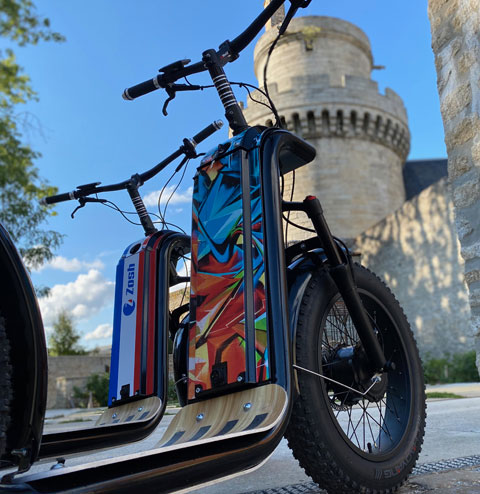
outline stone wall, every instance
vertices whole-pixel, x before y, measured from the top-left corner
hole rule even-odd
[[[405,312],[414,332],[422,357],[428,354],[462,353],[472,348],[474,338],[470,322],[470,310],[464,278],[464,264],[460,254],[460,248],[454,224],[454,215],[451,194],[446,180],[442,179],[422,192],[395,212],[357,238],[355,249],[362,253],[362,263],[371,269],[389,285]]]
[[[110,351],[108,348],[103,355],[62,356],[56,357],[48,356],[48,377],[47,408],[70,408],[76,405],[73,400],[73,387],[84,388],[88,377],[93,374],[101,374],[110,370]],[[181,289],[170,293],[170,309],[172,310],[183,304],[188,303],[189,299],[189,289],[185,290]],[[173,363],[172,356],[169,354],[169,377],[173,379]]]
[[[62,356],[54,357],[48,356],[48,377],[47,408],[70,408],[74,405],[72,400],[74,385],[82,389],[86,384],[87,378],[91,375],[96,373],[101,374],[110,370],[110,356]]]
[[[432,29],[432,46],[435,56],[439,92],[449,163],[449,176],[452,186],[456,223],[462,248],[461,252],[465,262],[465,278],[468,286],[472,316],[473,331],[477,336],[477,364],[480,369],[480,226],[479,222],[480,202],[480,0],[429,0],[428,10]]]

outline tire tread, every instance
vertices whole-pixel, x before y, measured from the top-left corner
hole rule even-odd
[[[12,398],[11,368],[10,359],[10,346],[7,337],[4,318],[0,315],[0,388],[1,392],[0,401],[0,457],[5,452],[7,443],[7,433],[10,420],[10,405]]]

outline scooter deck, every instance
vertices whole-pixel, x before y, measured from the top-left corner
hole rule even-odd
[[[218,457],[234,453],[237,438],[241,436],[250,441],[244,444],[253,446],[273,433],[277,437],[286,419],[289,398],[283,387],[275,384],[267,384],[262,386],[199,402],[184,407],[173,420],[161,440],[154,449],[80,465],[31,474],[14,480],[10,485],[0,485],[0,492],[9,492],[14,489],[18,492],[81,493],[92,492],[91,487],[95,484],[95,492],[131,492],[131,485],[125,482],[125,474],[133,483],[146,481],[149,487],[140,489],[148,493],[158,492],[158,484],[152,480],[184,468],[186,464],[193,468],[191,475],[196,475],[195,466],[203,455],[204,461],[211,466],[207,468],[208,474],[205,479],[221,478],[231,474],[246,473],[261,465],[273,450],[268,448],[258,456],[249,454],[243,457],[241,453],[219,473],[212,475],[214,464],[218,464]],[[134,404],[138,409],[140,401],[123,406],[122,417],[133,411]],[[191,487],[179,490],[185,493],[204,478],[203,474],[196,480],[190,479]],[[178,487],[188,485],[181,476],[174,481]],[[205,446],[209,443],[218,443],[214,454]],[[165,485],[165,492],[176,490]],[[120,410],[121,406],[106,411]],[[144,400],[152,404],[152,414],[154,401]]]
[[[153,396],[147,398],[110,408],[104,411],[95,424],[95,427],[101,427],[131,422],[149,421],[162,409],[162,401],[157,396]]]
[[[287,404],[287,396],[283,388],[274,384],[266,385],[194,403],[181,409],[172,421],[156,447],[163,447],[202,440],[211,439],[220,439],[225,436],[243,435],[252,432],[258,432],[272,428],[282,415]]]

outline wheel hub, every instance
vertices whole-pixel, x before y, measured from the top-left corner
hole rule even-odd
[[[372,402],[379,402],[385,395],[388,383],[388,378],[386,373],[379,375],[372,371],[369,364],[368,359],[360,342],[353,346],[339,346],[327,354],[324,354],[323,365],[323,369],[324,375],[337,382],[327,381],[327,388],[331,398],[332,403],[341,408],[351,406],[359,402],[364,398]],[[346,388],[345,385],[358,391],[358,394]]]

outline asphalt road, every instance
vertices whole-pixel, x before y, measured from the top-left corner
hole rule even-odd
[[[480,398],[467,398],[463,399],[429,401],[427,405],[427,424],[423,448],[417,464],[428,463],[467,456],[480,455]],[[230,480],[228,484],[220,483],[213,486],[200,488],[196,493],[207,494],[242,494],[257,490],[274,488],[311,481],[305,474],[291,453],[284,439],[273,455],[264,466],[252,473]]]
[[[447,400],[430,400],[427,405],[427,424],[424,444],[418,464],[423,464],[467,456],[480,455],[480,397]],[[203,494],[244,494],[249,492],[311,482],[293,457],[284,439],[270,459],[259,469],[252,473],[210,486],[203,486],[194,492]],[[102,451],[80,456],[67,458],[66,467],[152,449],[156,444],[174,416],[168,411],[159,427],[152,436],[140,442],[112,450]],[[84,415],[85,422],[60,423],[67,421],[72,417],[78,420],[79,414],[58,418],[61,413],[66,414],[70,411],[50,411],[49,417],[57,413],[57,417],[47,421],[47,426],[50,431],[68,428],[79,428],[91,426],[88,415]],[[29,473],[50,469],[52,462],[44,462],[33,467]],[[465,391],[463,395],[478,395],[478,393],[469,393]],[[454,392],[460,392],[457,388]]]

